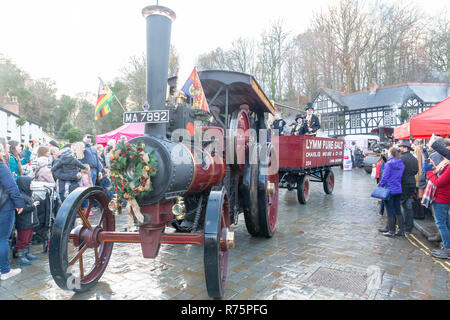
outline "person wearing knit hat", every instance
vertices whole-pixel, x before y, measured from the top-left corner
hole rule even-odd
[[[86,169],[86,166],[77,159],[74,156],[71,148],[63,148],[60,156],[51,169],[54,175],[58,180],[59,191],[61,200],[64,201],[71,192],[80,186],[78,181],[81,177],[80,170]]]

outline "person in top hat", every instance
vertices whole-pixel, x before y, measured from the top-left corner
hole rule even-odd
[[[405,168],[402,177],[401,186],[402,184],[402,195],[401,202],[403,209],[403,222],[404,230],[399,230],[399,235],[402,236],[404,232],[411,233],[413,228],[413,217],[414,215],[412,206],[413,202],[413,196],[416,191],[416,181],[415,177],[417,174],[419,169],[418,165],[418,161],[411,152],[413,149],[409,140],[404,140],[397,146],[401,150],[401,154],[400,158],[404,164]]]
[[[312,114],[314,113],[314,108],[312,103],[308,103],[305,109],[308,112],[304,121],[304,127],[305,135],[312,136],[316,136],[317,131],[321,128],[319,119],[316,115]]]
[[[305,131],[306,129],[304,123],[304,115],[300,114],[298,114],[295,119],[296,122],[291,131],[291,135],[303,136],[307,132]]]

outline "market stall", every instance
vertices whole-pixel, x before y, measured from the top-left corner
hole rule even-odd
[[[119,141],[123,137],[127,138],[128,141],[136,137],[142,136],[144,135],[145,123],[136,123],[134,124],[126,124],[114,130],[96,137],[96,143],[101,145],[106,146],[109,140],[114,139],[112,140]]]
[[[394,139],[399,140],[406,140],[410,139],[410,122],[408,122],[403,124],[398,127],[394,128]]]
[[[433,133],[437,135],[444,136],[450,134],[450,97],[441,102],[420,114],[410,119],[410,131],[411,135],[415,138],[429,138]]]

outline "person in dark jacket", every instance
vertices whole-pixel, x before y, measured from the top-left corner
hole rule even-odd
[[[70,193],[80,186],[79,181],[81,178],[80,170],[85,169],[85,165],[80,161],[75,158],[71,149],[69,148],[64,148],[61,152],[61,156],[57,159],[52,169],[54,176],[58,178],[58,184],[60,196],[61,200],[64,201]],[[64,177],[71,177],[71,179],[64,179]]]
[[[291,135],[302,136],[306,134],[304,123],[304,115],[298,114],[295,119],[296,123],[293,127],[291,131]]]
[[[380,187],[384,187],[390,190],[390,196],[389,200],[384,200],[388,219],[388,230],[381,233],[385,236],[393,237],[396,236],[395,228],[396,220],[400,230],[403,230],[403,219],[401,209],[402,185],[401,183],[403,174],[405,167],[404,163],[400,159],[400,150],[394,147],[389,150],[389,159],[385,165],[382,178],[379,184]]]
[[[312,136],[316,136],[317,131],[321,128],[320,122],[318,117],[312,113],[315,111],[312,103],[308,103],[306,108],[305,109],[307,112],[307,114],[304,121],[304,127],[305,135]]]
[[[278,113],[275,113],[275,119],[272,124],[270,129],[277,130],[278,135],[284,135],[284,128],[286,125],[287,124],[285,120],[281,118],[280,113],[276,112]]]
[[[398,146],[402,153],[400,157],[404,164],[405,168],[402,177],[402,197],[401,201],[403,210],[403,222],[404,230],[399,230],[399,236],[401,236],[404,232],[411,233],[414,226],[414,214],[412,204],[413,206],[413,196],[416,191],[416,176],[419,170],[418,161],[411,153],[412,149],[411,144],[408,140],[403,140]]]
[[[97,181],[102,179],[103,168],[97,152],[96,148],[91,145],[93,136],[89,134],[84,136],[83,141],[85,145],[84,158],[80,160],[84,164],[89,165],[91,173],[92,182],[93,186],[97,184]]]
[[[21,196],[12,174],[6,163],[4,156],[5,150],[2,143],[0,146],[0,193],[2,194],[7,193],[6,197],[0,195],[0,202],[0,272],[1,274],[0,279],[5,280],[18,274],[21,272],[21,268],[13,269],[10,268],[9,255],[10,251],[9,240],[13,229],[15,217],[15,211],[16,209],[19,215],[22,211],[24,206],[24,201]],[[1,199],[6,199],[2,202]]]
[[[16,216],[17,242],[17,254],[19,261],[19,265],[24,266],[31,265],[31,261],[35,260],[38,258],[29,252],[29,246],[33,237],[33,228],[39,226],[39,222],[37,210],[37,206],[39,206],[39,201],[34,201],[32,197],[31,184],[33,178],[27,177],[19,177],[17,180],[17,184],[25,205],[21,214]]]

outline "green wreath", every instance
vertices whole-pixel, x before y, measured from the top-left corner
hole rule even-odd
[[[150,153],[145,149],[145,144],[141,142],[136,145],[132,144],[126,144],[122,141],[119,141],[110,158],[111,169],[112,189],[120,199],[130,200],[143,198],[153,190],[151,178],[156,175],[157,163],[156,157],[153,149]],[[126,173],[128,167],[134,167],[134,173],[133,177],[129,177]]]

